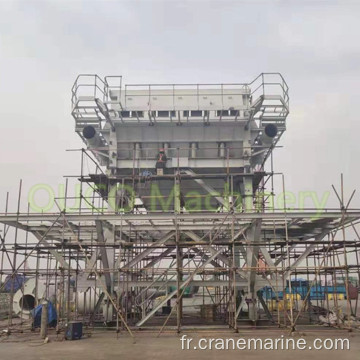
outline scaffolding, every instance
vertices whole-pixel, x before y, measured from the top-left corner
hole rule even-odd
[[[32,310],[45,299],[51,301],[58,313],[56,329],[60,332],[71,321],[81,321],[92,330],[105,325],[135,337],[137,329],[180,332],[186,329],[230,329],[235,332],[242,327],[279,326],[294,331],[300,327],[321,324],[348,329],[359,326],[358,293],[360,276],[359,255],[360,236],[357,229],[360,219],[360,209],[349,208],[354,194],[346,202],[342,176],[340,191],[333,189],[339,201],[339,208],[316,209],[291,207],[287,205],[284,176],[273,169],[273,152],[285,128],[285,120],[288,113],[288,88],[281,75],[279,82],[266,81],[267,74],[262,74],[249,84],[206,85],[160,85],[136,85],[122,87],[122,77],[107,77],[103,80],[96,75],[78,76],[72,90],[73,115],[76,130],[88,147],[80,149],[80,174],[66,179],[64,193],[54,198],[55,212],[33,212],[30,202],[22,212],[22,181],[19,187],[17,212],[8,212],[9,194],[0,220],[2,225],[0,278],[3,297],[1,308],[6,317],[0,326],[12,329],[28,327]],[[215,123],[222,127],[224,123],[241,128],[241,144],[223,140],[204,145],[189,140],[188,147],[183,139],[173,147],[175,137],[139,145],[137,134],[131,146],[119,137],[119,129],[126,132],[126,126],[149,128],[173,125],[176,130],[184,126],[209,128]],[[165,172],[154,172],[157,150],[164,146],[168,163]],[[282,194],[281,208],[274,207],[276,181]],[[79,180],[78,193],[72,194],[68,189],[73,178]],[[281,94],[268,95],[265,90],[267,86],[281,88]],[[271,135],[271,143],[262,137],[276,125],[276,133]],[[184,96],[191,98],[190,105],[181,103]],[[90,136],[84,129],[90,126],[95,132]],[[82,89],[90,90],[91,94],[79,95]],[[271,169],[264,169],[267,159]]]

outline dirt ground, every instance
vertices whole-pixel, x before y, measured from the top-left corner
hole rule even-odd
[[[83,339],[74,341],[64,341],[60,335],[58,337],[54,334],[49,335],[49,343],[44,344],[37,334],[32,333],[20,334],[13,334],[8,337],[4,336],[0,338],[0,360],[15,359],[76,359],[80,360],[85,359],[142,359],[184,359],[188,360],[195,359],[238,359],[242,357],[254,359],[281,360],[282,359],[302,360],[306,357],[311,357],[316,360],[329,360],[336,359],[347,360],[360,360],[360,332],[354,332],[350,333],[345,331],[324,328],[305,330],[295,335],[294,339],[304,338],[308,344],[312,344],[315,338],[326,338],[337,339],[349,338],[350,350],[231,350],[193,350],[181,350],[181,338],[184,333],[196,343],[200,338],[232,338],[236,341],[240,338],[246,339],[253,338],[278,338],[282,335],[287,337],[287,332],[279,329],[259,330],[245,330],[235,334],[229,331],[184,332],[180,335],[173,333],[166,333],[157,338],[157,333],[139,332],[135,334],[135,341],[125,333],[120,333],[118,338],[114,332],[93,332],[91,336],[85,335]]]

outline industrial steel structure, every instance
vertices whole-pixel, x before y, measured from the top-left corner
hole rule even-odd
[[[5,224],[1,237],[1,279],[10,296],[7,326],[18,326],[14,314],[23,321],[28,318],[32,309],[44,299],[52,300],[58,312],[58,328],[72,319],[81,320],[90,326],[105,322],[118,330],[125,329],[131,334],[138,328],[177,329],[206,326],[225,326],[235,330],[244,324],[258,324],[264,321],[294,330],[297,324],[317,322],[320,309],[334,308],[337,316],[336,326],[351,326],[350,319],[356,320],[359,296],[350,296],[351,278],[359,282],[359,239],[356,226],[360,218],[360,210],[350,208],[342,192],[334,190],[339,200],[339,209],[291,209],[287,208],[284,177],[273,170],[273,152],[285,130],[289,107],[288,85],[279,73],[262,73],[252,83],[240,84],[123,85],[121,76],[109,76],[102,79],[96,75],[79,75],[72,88],[72,115],[75,120],[75,129],[87,147],[81,150],[80,192],[72,198],[66,191],[64,197],[55,199],[58,212],[20,212],[20,202],[16,213],[5,212],[0,215],[0,223]],[[336,288],[341,281],[345,289],[346,317],[340,317]],[[332,285],[333,293],[315,299],[310,291],[321,282]],[[282,208],[274,209],[275,176],[282,189]],[[305,279],[308,289],[300,295],[292,289],[299,278]],[[66,205],[75,198],[79,205],[75,212]],[[25,241],[18,241],[18,229],[26,232]],[[92,162],[94,170],[88,173],[85,169],[88,162]],[[34,258],[35,266],[28,266],[28,260]],[[264,289],[270,289],[272,296],[268,298]]]

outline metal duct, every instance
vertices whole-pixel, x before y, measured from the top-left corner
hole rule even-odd
[[[273,143],[273,139],[274,139],[278,132],[277,126],[273,124],[267,124],[265,127],[263,132],[261,136],[260,135],[260,140],[262,145],[270,145]]]
[[[31,310],[35,308],[45,296],[46,292],[46,282],[44,281],[38,280],[34,277],[27,280],[22,288],[21,288],[14,294],[13,301],[13,310],[14,314],[18,315],[22,315],[23,318],[29,318],[31,315]]]
[[[78,312],[81,314],[92,313],[95,308],[95,306],[99,298],[99,291],[94,288],[89,288],[87,291],[83,292],[77,292],[76,296],[77,298],[77,304]]]
[[[99,134],[93,126],[89,125],[88,125],[84,127],[82,132],[83,136],[86,140],[88,147],[94,148],[94,149],[103,147],[104,145],[103,141]],[[102,163],[106,164],[108,161],[108,157],[105,151],[101,150],[98,150],[97,153],[98,154],[100,158]]]
[[[90,125],[83,127],[83,135],[89,145],[93,147],[101,147],[102,143],[102,141],[99,135],[94,127]]]

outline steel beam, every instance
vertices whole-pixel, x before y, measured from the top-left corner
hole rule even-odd
[[[172,237],[175,235],[175,231],[171,231],[164,236],[160,239],[156,241],[146,249],[138,255],[136,256],[121,268],[122,269],[129,269],[135,266],[137,263],[145,258],[160,245],[162,245]]]
[[[218,220],[226,220],[228,213],[200,212],[177,214],[164,212],[160,213],[135,214],[131,213],[123,214],[106,213],[102,214],[86,213],[82,212],[81,214],[70,213],[66,215],[67,221],[80,222],[100,220],[107,221],[135,221],[140,223],[144,221],[149,221],[166,220],[171,221],[176,219],[183,221],[189,220],[191,221],[200,220],[204,221],[209,220],[213,221]],[[360,219],[360,212],[348,210],[345,214],[340,211],[314,212],[315,211],[303,212],[289,212],[285,214],[284,212],[270,212],[266,213],[258,212],[236,213],[231,215],[237,220],[245,220],[250,221],[256,219],[279,221],[298,219],[333,219],[335,220]],[[0,223],[16,226],[16,222],[26,222],[37,221],[42,223],[47,222],[54,223],[60,215],[55,213],[45,214],[40,213],[36,214],[18,213],[20,214],[4,214],[0,215]]]
[[[284,278],[287,279],[291,274],[292,270],[299,266],[299,265],[314,249],[317,245],[318,244],[310,244],[305,250],[290,266],[284,274]],[[315,237],[314,241],[320,241],[327,235],[323,233]]]
[[[111,268],[109,259],[108,254],[109,249],[108,249],[104,247],[100,247],[100,255],[103,266],[105,281],[106,287],[108,292],[111,292],[112,284],[112,280],[111,276],[110,271]],[[97,242],[100,243],[105,244],[106,242],[104,235],[103,223],[97,219],[96,223],[97,235]]]
[[[184,287],[188,286],[193,279],[196,274],[207,265],[214,259],[219,255],[222,250],[219,250],[215,253],[199,267],[194,270],[189,278],[182,282],[181,285],[169,294],[156,306],[142,319],[135,325],[140,326],[142,325],[148,320],[165,304],[174,296],[178,293],[178,291],[183,289]]]

